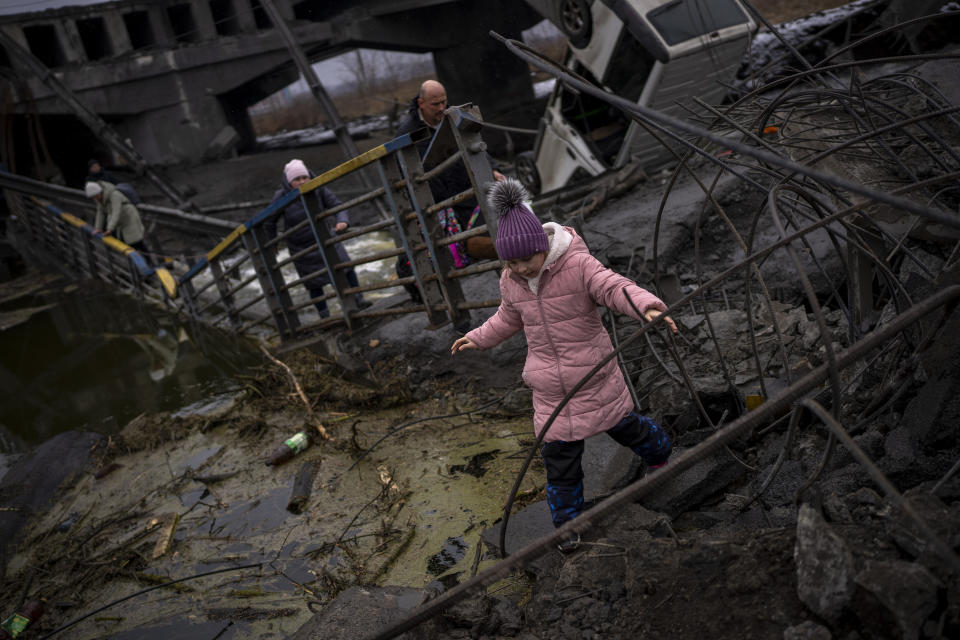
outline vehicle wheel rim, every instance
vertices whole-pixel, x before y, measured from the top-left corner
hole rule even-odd
[[[516,169],[520,182],[529,190],[534,191],[538,189],[536,168],[532,159],[526,158],[522,158],[517,161]]]
[[[570,33],[576,33],[582,30],[584,26],[584,17],[577,2],[567,2],[563,5],[562,12],[562,17],[563,23]]]

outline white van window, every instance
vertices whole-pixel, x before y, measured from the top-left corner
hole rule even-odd
[[[606,165],[612,165],[621,146],[630,120],[622,111],[591,95],[572,91],[560,83],[556,97],[559,101],[561,115],[579,133],[595,155]],[[624,30],[621,34],[601,83],[596,79],[586,67],[573,57],[566,62],[571,70],[580,75],[593,84],[600,84],[617,95],[634,102],[638,100],[655,61],[653,57],[641,43]]]
[[[641,43],[625,30],[624,30],[611,58],[609,66],[602,80],[603,84],[613,92],[631,101],[636,101],[640,95],[655,61],[654,57]]]
[[[745,23],[749,20],[734,0],[676,0],[676,1],[648,12],[647,17],[668,45],[673,45],[732,26]]]

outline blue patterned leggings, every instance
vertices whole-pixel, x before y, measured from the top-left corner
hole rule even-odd
[[[581,462],[584,449],[584,440],[570,442],[554,441],[542,445],[541,453],[546,469],[547,479],[546,492],[553,523],[557,527],[578,516],[583,511],[583,474]],[[665,430],[647,417],[632,412],[605,433],[618,443],[631,449],[651,467],[660,465],[666,462],[672,450],[672,443]]]

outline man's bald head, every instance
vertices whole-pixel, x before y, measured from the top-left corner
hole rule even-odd
[[[447,105],[447,100],[445,88],[442,84],[434,80],[427,80],[421,85],[417,101],[421,117],[425,123],[433,127],[438,126],[442,120],[443,112]]]

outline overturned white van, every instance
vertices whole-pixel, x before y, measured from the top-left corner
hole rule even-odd
[[[564,0],[554,3],[554,19],[570,37],[566,67],[609,91],[644,106],[684,119],[695,96],[712,105],[723,101],[757,25],[739,0],[592,0]],[[544,193],[621,166],[634,157],[650,171],[674,156],[643,128],[606,103],[591,96],[571,91],[557,82],[540,123],[534,149],[517,157],[517,174],[532,193]]]

